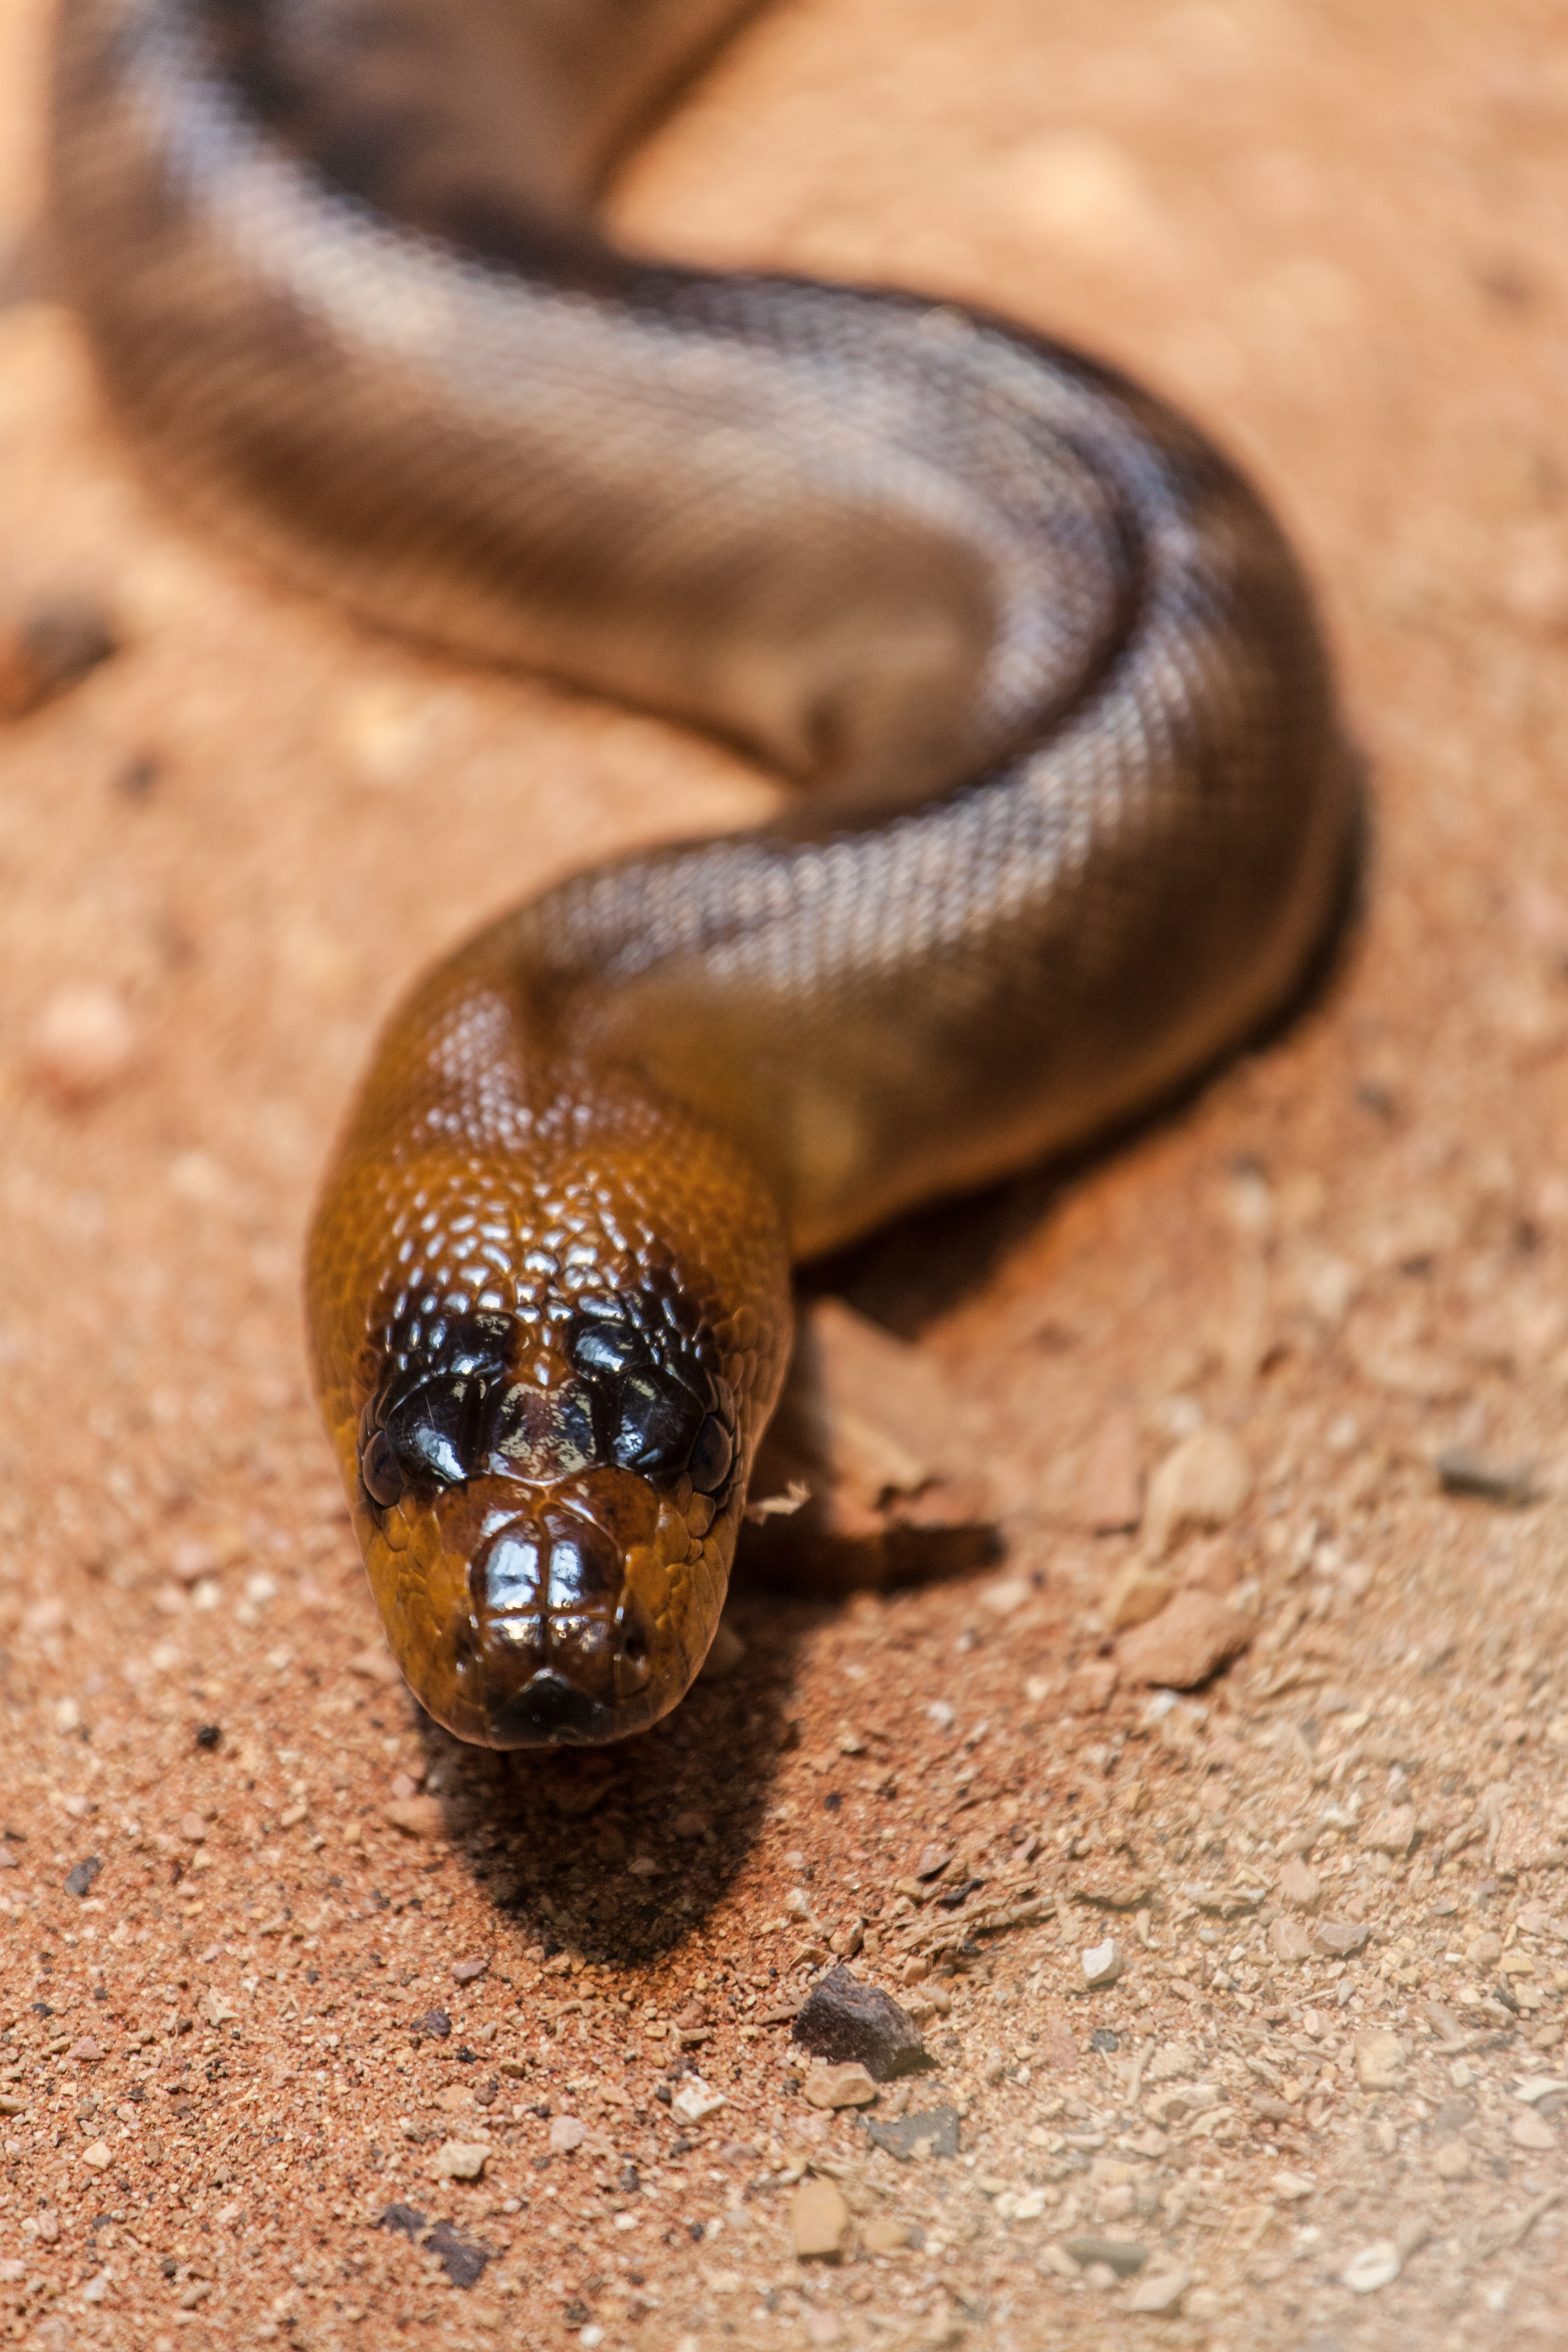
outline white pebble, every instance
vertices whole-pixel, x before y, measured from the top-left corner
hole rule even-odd
[[[1108,1938],[1101,1943],[1082,1952],[1081,1963],[1085,1982],[1092,1987],[1108,1986],[1116,1981],[1122,1972],[1123,1962],[1119,1947],[1113,1938]]]
[[[1343,2284],[1355,2293],[1364,2295],[1378,2291],[1396,2281],[1402,2269],[1402,2258],[1397,2244],[1391,2238],[1372,2242],[1358,2251],[1345,2266],[1340,2275]]]
[[[121,1077],[135,1057],[137,1030],[121,998],[111,988],[82,982],[61,987],[47,1001],[33,1027],[27,1058],[34,1081],[70,1103],[84,1102],[106,1090]]]
[[[671,2104],[672,2112],[684,2121],[699,2122],[726,2104],[726,2095],[714,2089],[699,2076],[694,2074],[686,2078],[674,2095]]]

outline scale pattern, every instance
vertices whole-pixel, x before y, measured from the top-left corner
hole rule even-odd
[[[1296,984],[1341,888],[1355,812],[1321,637],[1297,565],[1249,485],[1191,426],[1107,369],[988,316],[883,290],[679,270],[619,253],[593,227],[592,186],[655,82],[738,11],[718,0],[64,0],[54,100],[54,220],[61,259],[119,408],[185,496],[362,612],[492,658],[536,665],[722,730],[810,787],[770,827],[630,857],[564,882],[456,950],[389,1023],[326,1180],[307,1275],[317,1381],[386,1623],[414,1691],[461,1736],[502,1743],[617,1736],[656,1718],[686,1689],[716,1625],[751,1461],[788,1353],[788,1259],[833,1247],[919,1201],[983,1181],[1105,1129],[1252,1030]],[[631,1353],[584,1370],[572,1339],[584,1312],[607,1318]],[[485,1450],[503,1391],[510,1451]]]

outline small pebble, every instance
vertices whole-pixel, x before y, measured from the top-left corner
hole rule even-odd
[[[932,2060],[909,2013],[882,1988],[862,1983],[841,1963],[827,1972],[813,1988],[792,2022],[791,2039],[819,2058],[832,2062],[858,2061],[877,2083],[929,2069]]]
[[[1470,2177],[1473,2167],[1471,2153],[1464,2143],[1457,2139],[1447,2139],[1438,2143],[1432,2154],[1432,2168],[1439,2178],[1452,2182],[1464,2181]]]
[[[1313,1930],[1311,1939],[1314,1950],[1324,1957],[1337,1958],[1353,1957],[1364,1949],[1370,1938],[1370,1927],[1362,1923],[1337,1921],[1323,1921]]]
[[[549,2148],[553,2154],[570,2154],[583,2145],[588,2136],[587,2126],[575,2116],[562,2114],[551,2119],[548,2135]]]
[[[686,2122],[700,2122],[726,2104],[726,2095],[712,2088],[699,2075],[693,2074],[684,2078],[671,2101],[672,2112]]]
[[[1107,1633],[1119,1635],[1153,1619],[1167,1606],[1175,1590],[1172,1576],[1138,1558],[1125,1562],[1110,1583],[1099,1611],[1100,1621]]]
[[[77,1897],[84,1897],[90,1893],[103,1868],[101,1858],[96,1855],[90,1855],[70,1868],[64,1881],[65,1891]]]
[[[1269,1946],[1276,1956],[1285,1962],[1298,1964],[1312,1957],[1313,1946],[1308,1932],[1300,1921],[1282,1916],[1271,1921],[1268,1931]]]
[[[1355,2042],[1355,2066],[1357,2077],[1363,2088],[1379,2091],[1397,2088],[1403,2078],[1407,2062],[1405,2047],[1396,2035],[1384,2030],[1360,2035]]]
[[[1402,2267],[1402,2259],[1398,2245],[1391,2238],[1374,2241],[1361,2249],[1348,2261],[1340,2274],[1342,2283],[1353,2292],[1363,2295],[1378,2291],[1398,2280]]]
[[[490,2153],[487,2143],[450,2140],[443,2143],[436,2152],[433,2169],[436,2178],[468,2182],[478,2181],[483,2175]]]
[[[92,2169],[101,2171],[107,2168],[112,2160],[111,2151],[107,2142],[99,2140],[89,2144],[82,2150],[81,2161]]]
[[[1391,1805],[1380,1809],[1372,1816],[1362,1831],[1361,1844],[1369,1850],[1384,1853],[1400,1859],[1408,1853],[1416,1837],[1417,1819],[1414,1807],[1409,1805]]]
[[[138,1042],[138,1030],[120,995],[109,987],[92,983],[73,983],[61,987],[48,998],[33,1025],[27,1048],[27,1067],[35,1085],[64,1104],[79,1106],[104,1093],[124,1075],[134,1060]]]
[[[1554,2113],[1568,2098],[1568,2079],[1551,2076],[1533,2076],[1519,2083],[1515,2090],[1515,2097],[1527,2105],[1542,2104],[1543,2112]],[[1568,1942],[1568,1934],[1562,1939]]]
[[[833,2110],[871,2105],[878,2096],[877,2086],[865,2066],[856,2061],[838,2065],[818,2065],[811,2068],[802,2084],[802,2094],[809,2104],[821,2109]]]
[[[903,2161],[916,2161],[926,2157],[944,2159],[958,2155],[960,2143],[960,2119],[955,2108],[946,2105],[885,2121],[864,2120],[864,2129],[875,2146]]]
[[[1316,1909],[1321,1901],[1323,1891],[1321,1882],[1304,1860],[1292,1856],[1283,1866],[1279,1880],[1279,1890],[1283,1899],[1298,1909],[1311,1912]]]
[[[1181,1591],[1155,1618],[1120,1638],[1116,1655],[1123,1672],[1139,1682],[1184,1690],[1201,1684],[1248,1645],[1255,1630],[1253,1621],[1226,1602],[1200,1589]]]
[[[1438,1454],[1435,1467],[1441,1491],[1451,1495],[1486,1501],[1505,1508],[1522,1509],[1539,1499],[1541,1491],[1532,1464],[1494,1462],[1463,1447],[1451,1447]]]
[[[1141,2244],[1093,2235],[1072,2236],[1063,2241],[1066,2252],[1081,2269],[1103,2264],[1118,2279],[1130,2278],[1145,2267],[1149,2250]]]
[[[850,2222],[849,2208],[836,2183],[824,2177],[811,2177],[798,2182],[790,2203],[790,2227],[797,2259],[837,2261],[842,2253]]]
[[[1185,1438],[1160,1465],[1150,1482],[1145,1517],[1146,1547],[1151,1558],[1159,1559],[1188,1528],[1218,1528],[1229,1524],[1246,1504],[1252,1489],[1251,1467],[1235,1438],[1220,1428],[1202,1428]]]
[[[116,651],[116,638],[102,609],[85,597],[64,597],[40,605],[24,617],[0,621],[0,719],[17,721],[75,685]]]
[[[1185,2266],[1147,2272],[1135,2280],[1126,2298],[1126,2308],[1132,2312],[1152,2315],[1176,2310],[1191,2285],[1192,2273]]]
[[[1123,1961],[1120,1949],[1115,1939],[1109,1938],[1094,1946],[1086,1949],[1081,1953],[1081,1967],[1086,1984],[1095,1988],[1108,1986],[1116,1982],[1122,1973]]]
[[[472,1957],[456,1961],[452,1964],[451,1973],[455,1981],[461,1984],[468,1984],[483,1978],[489,1967],[489,1960],[485,1957]]]
[[[442,1834],[444,1827],[444,1809],[439,1798],[428,1795],[411,1795],[392,1798],[382,1806],[383,1819],[411,1839],[432,1839]]]
[[[1274,2175],[1272,2185],[1275,2195],[1284,2202],[1298,2202],[1312,2194],[1315,2183],[1308,2176],[1289,2170],[1283,2170]]]
[[[1515,2146],[1523,2150],[1544,2152],[1558,2147],[1558,2136],[1550,2124],[1531,2108],[1515,2118],[1510,2126],[1510,2139]]]

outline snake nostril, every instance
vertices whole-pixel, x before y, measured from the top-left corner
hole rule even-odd
[[[637,1689],[647,1681],[652,1665],[653,1640],[652,1629],[641,1607],[629,1597],[617,1612],[613,1629],[613,1641],[618,1683],[624,1693]]]

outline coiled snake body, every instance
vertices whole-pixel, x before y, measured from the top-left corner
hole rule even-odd
[[[420,980],[386,1029],[327,1176],[310,1243],[307,1304],[318,1389],[390,1641],[417,1697],[460,1737],[502,1747],[612,1738],[653,1722],[685,1692],[717,1625],[751,1463],[788,1355],[790,1260],[1092,1134],[1201,1064],[1281,1002],[1326,925],[1352,809],[1321,640],[1296,566],[1254,494],[1195,431],[1111,372],[994,319],[900,293],[670,268],[611,250],[589,223],[585,199],[650,91],[739,11],[723,0],[63,0],[55,82],[52,202],[58,256],[118,406],[181,483],[361,611],[501,660],[537,665],[720,729],[812,787],[762,830],[641,853],[571,879],[485,929]]]

